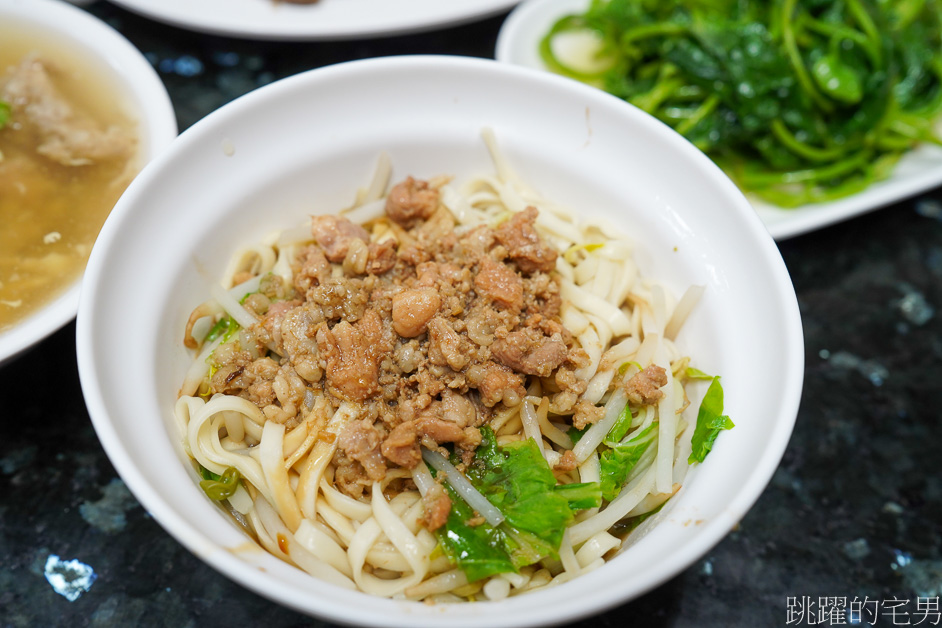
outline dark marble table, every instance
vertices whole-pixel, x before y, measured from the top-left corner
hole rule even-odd
[[[779,243],[794,282],[804,322],[806,361],[804,394],[793,437],[772,482],[736,530],[688,570],[640,598],[576,626],[765,626],[796,625],[938,625],[942,584],[942,444],[933,439],[942,434],[942,315],[942,188],[839,225]],[[72,324],[0,371],[0,626],[279,626],[325,625],[260,598],[216,573],[178,544],[141,508],[110,465],[91,426],[78,384]],[[113,25],[148,55],[168,87],[182,130],[226,102],[258,86],[307,69],[356,58],[407,53],[444,53],[490,57],[503,16],[431,33],[366,41],[319,43],[265,43],[206,36],[152,22],[99,1],[86,8]],[[72,601],[58,593],[45,574],[66,571],[71,559],[88,566],[95,573],[89,590]]]

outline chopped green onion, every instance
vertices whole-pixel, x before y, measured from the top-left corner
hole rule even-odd
[[[210,499],[217,501],[221,501],[229,498],[235,493],[239,485],[241,475],[235,467],[228,467],[220,477],[201,467],[202,473],[205,479],[200,481],[200,486]]]

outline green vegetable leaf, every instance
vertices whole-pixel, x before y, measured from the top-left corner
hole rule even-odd
[[[467,472],[469,479],[504,515],[509,525],[522,531],[531,533],[551,546],[554,550],[559,547],[566,525],[574,518],[566,497],[556,492],[556,479],[536,444],[531,440],[513,442],[499,447],[492,430],[485,428],[482,432],[482,443],[479,447],[479,451]]]
[[[450,486],[446,486],[452,501],[452,509],[445,524],[435,532],[446,556],[466,573],[471,582],[494,574],[515,571],[549,556],[556,557],[566,527],[572,522],[576,511],[600,505],[600,486],[596,483],[557,485],[556,478],[533,440],[498,445],[492,429],[486,427],[481,429],[482,441],[467,472],[468,480],[500,510],[506,519],[496,528],[485,522],[477,522],[473,511]]]
[[[224,342],[228,342],[234,334],[238,333],[241,327],[234,319],[227,315],[216,322],[207,335],[203,342],[211,342],[222,336]]]
[[[439,543],[449,560],[460,567],[472,582],[495,574],[517,571],[506,549],[507,542],[506,533],[485,523],[475,525],[471,523],[476,514],[458,495],[449,485],[445,484],[444,487],[452,502],[452,506],[445,524],[436,531]]]
[[[715,376],[712,381],[699,408],[696,427],[692,439],[692,452],[687,460],[691,463],[703,461],[712,448],[714,442],[720,431],[733,428],[734,424],[728,416],[722,415],[724,399],[724,395],[719,376]]]
[[[629,368],[633,367],[637,368],[639,372],[643,370],[641,365],[635,361],[628,361],[619,366],[618,371],[619,375],[624,375]]]
[[[582,437],[588,429],[587,428],[580,430],[574,427],[570,427],[567,431],[567,434],[571,439],[574,444],[578,442]]]
[[[201,465],[198,465],[199,475],[205,480],[219,480],[220,476],[210,471]]]
[[[587,483],[574,483],[566,485],[560,485],[556,487],[555,492],[565,497],[571,510],[576,511],[599,507],[602,501],[601,488],[599,483],[593,482]]]
[[[893,172],[887,167],[920,142],[942,143],[934,123],[942,112],[942,5],[936,0],[783,0],[775,2],[752,0],[592,0],[583,13],[565,16],[547,28],[538,46],[548,68],[597,86],[641,108],[675,129],[717,162],[743,190],[784,208],[829,201],[855,194]],[[578,53],[568,53],[562,38],[574,30],[591,32],[599,52],[610,65],[602,66],[601,75],[582,76],[571,70]]]
[[[12,109],[10,104],[4,101],[0,101],[0,129],[2,129],[9,121],[12,115]]]
[[[606,436],[604,440],[605,444],[612,443],[616,443],[622,439],[627,433],[631,426],[633,418],[630,407],[626,404],[615,423]]]
[[[200,486],[207,495],[212,499],[216,501],[221,501],[227,499],[233,495],[239,486],[241,475],[237,469],[233,467],[228,467],[220,477],[201,467],[201,473],[205,479],[200,481]]]
[[[650,445],[656,441],[658,424],[653,423],[639,434],[626,443],[620,444],[613,448],[603,452],[600,456],[601,494],[603,499],[610,502],[615,499],[625,483],[628,476]]]
[[[859,102],[863,96],[863,86],[860,77],[848,66],[841,61],[837,56],[827,55],[818,59],[812,67],[812,74],[819,88],[830,97],[843,103],[852,104]]]
[[[700,370],[693,367],[688,367],[685,373],[687,378],[691,379],[706,380],[712,380],[714,376],[706,373]]]

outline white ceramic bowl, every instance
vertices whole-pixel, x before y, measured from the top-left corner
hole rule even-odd
[[[720,540],[752,506],[778,465],[796,417],[803,375],[803,341],[796,299],[783,262],[770,236],[736,187],[704,156],[661,123],[603,92],[558,77],[485,60],[454,57],[394,57],[339,64],[289,78],[244,96],[197,123],[138,177],[110,216],[90,259],[77,322],[78,360],[85,398],[100,440],[124,481],[158,522],[199,557],[240,584],[289,607],[333,621],[363,625],[423,627],[535,626],[562,622],[599,611],[639,595],[683,570]],[[489,125],[517,172],[545,195],[589,215],[606,216],[638,243],[637,259],[643,273],[665,279],[678,293],[691,283],[706,285],[706,295],[678,340],[703,370],[723,375],[727,410],[737,427],[721,435],[712,453],[641,539],[600,569],[553,589],[497,602],[434,606],[375,598],[322,583],[258,549],[200,492],[173,430],[172,407],[190,357],[180,341],[189,310],[202,301],[237,246],[298,222],[308,214],[335,210],[352,202],[354,190],[368,179],[379,151],[387,151],[394,165],[393,179],[449,173],[462,177],[493,170],[479,131]]]
[[[25,27],[48,34],[53,41],[74,42],[75,47],[101,62],[100,66],[111,72],[115,83],[125,87],[133,109],[139,113],[142,165],[167,146],[178,135],[174,111],[168,94],[157,74],[141,53],[117,31],[88,13],[58,0],[3,0],[0,4],[0,20],[5,26],[9,23],[22,23]],[[0,365],[57,330],[70,321],[76,314],[79,296],[80,278],[56,299],[7,331],[0,333]]]

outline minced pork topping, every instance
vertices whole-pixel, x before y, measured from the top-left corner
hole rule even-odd
[[[557,251],[542,240],[533,226],[539,211],[531,206],[494,227],[482,226],[458,232],[452,215],[440,202],[437,187],[410,177],[393,187],[386,200],[386,216],[372,224],[373,233],[393,234],[376,238],[367,229],[339,216],[315,216],[312,221],[313,242],[299,251],[293,265],[294,285],[285,285],[276,274],[263,278],[260,291],[242,304],[260,320],[248,330],[265,357],[253,358],[251,352],[222,348],[216,351],[211,391],[242,396],[259,406],[267,419],[293,426],[300,422],[315,397],[323,394],[335,408],[345,401],[359,403],[363,411],[339,434],[334,482],[342,491],[357,498],[371,482],[383,480],[389,467],[413,468],[421,458],[420,446],[435,448],[450,442],[467,462],[481,440],[480,428],[502,412],[521,403],[529,379],[538,377],[555,413],[574,413],[573,424],[582,425],[598,420],[595,406],[576,403],[585,386],[573,374],[589,358],[560,322],[561,299],[555,270]]]

